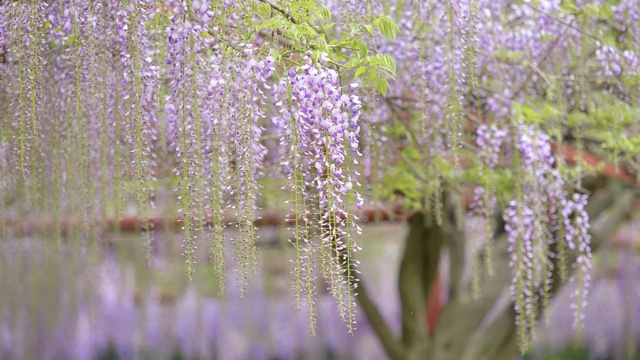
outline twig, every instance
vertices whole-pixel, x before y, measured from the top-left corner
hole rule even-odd
[[[263,37],[267,37],[271,38],[275,40],[281,45],[288,48],[294,48],[295,46],[295,41],[292,40],[282,35],[282,32],[279,30],[275,30],[275,32],[270,31],[266,29],[258,30],[258,34]],[[276,35],[280,36],[278,37],[274,36]]]
[[[575,26],[571,23],[568,23],[552,15],[546,13],[540,10],[529,3],[523,2],[523,4],[533,10],[533,11],[545,16],[561,24],[579,32],[580,33],[597,41],[604,43],[604,41],[598,37]]]
[[[299,24],[299,21],[298,21],[289,13],[285,10],[278,6],[279,5],[274,4],[267,0],[257,0],[263,3],[267,4],[273,9],[279,12],[283,15],[290,21],[295,24]]]
[[[211,30],[208,30],[208,33],[212,36],[217,38],[225,43],[234,50],[238,52],[241,56],[246,57],[247,57],[247,55],[243,49],[232,43],[228,40],[221,36]]]
[[[558,35],[550,45],[543,57],[541,58],[535,66],[539,68],[546,60],[551,54],[555,48],[562,38],[566,36],[567,32],[566,31],[563,33]],[[528,71],[525,79],[519,87],[514,93],[512,97],[514,99],[518,98],[521,93],[525,90],[526,86],[532,77],[533,75],[533,71]]]

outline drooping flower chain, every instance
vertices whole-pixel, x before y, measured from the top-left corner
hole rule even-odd
[[[574,248],[580,260],[576,266],[576,276],[580,282],[575,294],[576,299],[576,325],[579,326],[580,315],[589,281],[588,270],[590,266],[590,236],[588,232],[588,215],[584,209],[586,195],[574,195],[574,200],[568,200],[563,180],[555,166],[555,157],[551,149],[550,137],[530,126],[519,125],[516,130],[518,135],[513,137],[515,143],[512,147],[512,162],[516,168],[518,183],[516,187],[515,198],[508,203],[503,215],[508,236],[511,259],[510,265],[514,272],[511,292],[515,303],[521,348],[526,348],[528,337],[534,333],[540,311],[545,311],[548,304],[551,285],[551,271],[555,268],[552,259],[558,259],[566,254],[553,254],[550,249],[554,244],[559,251],[566,242],[570,250]]]
[[[294,192],[293,211],[296,225],[292,242],[303,256],[296,259],[294,274],[294,288],[298,291],[304,288],[303,282],[314,282],[313,266],[320,257],[322,276],[329,281],[331,293],[338,298],[340,315],[348,323],[351,331],[354,323],[354,306],[353,291],[355,287],[354,274],[358,262],[351,257],[358,248],[351,236],[352,231],[359,233],[360,229],[349,209],[349,202],[355,202],[359,208],[363,200],[357,192],[352,196],[354,186],[359,185],[356,170],[350,170],[349,160],[357,165],[359,128],[358,124],[360,103],[357,96],[344,94],[336,71],[326,67],[324,58],[314,64],[309,53],[304,59],[305,65],[295,70],[290,70],[287,77],[275,87],[273,93],[277,106],[281,108],[280,115],[274,120],[280,129],[282,146],[291,152],[283,164],[290,180],[289,185]],[[312,325],[315,317],[310,295],[311,287],[306,285],[306,298],[298,297],[298,306],[305,301]]]

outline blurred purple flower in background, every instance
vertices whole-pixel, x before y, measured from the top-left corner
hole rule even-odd
[[[84,257],[73,251],[58,257],[52,243],[32,241],[28,248],[11,241],[2,244],[3,250],[0,254],[0,289],[0,359],[168,359],[178,355],[188,359],[320,359],[332,356],[347,359],[384,359],[383,351],[362,315],[357,314],[358,330],[352,335],[345,331],[343,322],[335,310],[337,302],[329,293],[318,294],[317,336],[310,335],[306,318],[295,311],[289,285],[288,272],[283,271],[283,249],[262,249],[258,277],[249,284],[245,298],[241,299],[238,291],[239,281],[232,274],[235,268],[229,268],[228,291],[223,299],[213,292],[216,287],[204,268],[212,266],[204,259],[199,259],[198,264],[202,264],[193,282],[187,282],[178,249],[159,249],[154,268],[147,268],[142,245],[121,234],[114,239],[115,247],[102,253]],[[371,289],[380,294],[380,308],[388,319],[397,319],[398,304],[392,289],[396,287],[395,270],[398,259],[398,243],[385,241],[384,234],[404,228],[400,224],[374,230],[378,235],[373,237],[362,257],[372,259],[367,274]],[[158,235],[160,242],[172,243],[169,235]],[[20,253],[16,246],[23,246],[21,255],[13,256]],[[374,260],[384,255],[385,261]]]

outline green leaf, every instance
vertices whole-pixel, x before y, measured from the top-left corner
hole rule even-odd
[[[354,57],[351,57],[347,62],[343,64],[345,67],[350,68],[354,68],[357,66],[358,66],[363,63],[367,62],[366,60]]]
[[[362,66],[358,68],[355,73],[354,78],[356,78],[356,79],[362,75],[367,71],[368,67],[366,66]]]
[[[265,19],[269,18],[271,15],[271,8],[269,4],[264,3],[260,3],[257,7],[256,9],[256,13],[260,18]]]
[[[285,26],[285,22],[282,18],[278,17],[271,17],[262,22],[259,26],[262,28],[265,28],[271,30],[276,30],[284,27]]]
[[[368,50],[365,44],[359,39],[356,38],[351,41],[350,46],[357,50],[359,54],[358,53],[359,57],[360,57],[364,58],[368,56]]]
[[[383,66],[391,72],[394,73],[396,72],[396,66],[394,60],[389,55],[385,54],[377,54],[376,57],[381,65]]]
[[[323,35],[321,36],[319,36],[316,41],[316,47],[324,52],[328,53],[329,51],[329,49]]]
[[[362,26],[366,31],[372,35],[374,34],[374,27],[372,25],[368,24],[363,24]]]
[[[299,28],[301,35],[306,37],[307,39],[311,39],[315,38],[318,34],[317,33],[310,25],[306,23],[303,23],[299,25],[295,25]]]
[[[319,20],[323,22],[328,20],[331,19],[331,15],[330,11],[326,8],[319,8],[315,13]]]
[[[373,26],[380,31],[383,36],[388,39],[396,39],[397,33],[400,29],[394,21],[389,18],[385,16],[377,17],[373,22]]]
[[[317,6],[316,2],[312,1],[308,0],[310,1],[305,1],[300,4],[300,6],[304,9],[312,9],[316,7]]]
[[[374,85],[374,89],[383,96],[386,96],[387,90],[389,87],[388,81],[384,77],[380,76],[376,76]]]
[[[298,37],[298,28],[294,26],[294,27],[289,28],[286,32],[286,35],[293,39],[297,39]]]
[[[378,71],[377,68],[373,67],[371,67],[369,72],[368,74],[367,81],[373,83],[378,75]]]

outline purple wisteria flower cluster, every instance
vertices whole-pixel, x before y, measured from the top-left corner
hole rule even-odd
[[[305,64],[297,69],[290,69],[287,77],[274,86],[273,95],[281,113],[273,120],[280,130],[281,146],[287,150],[283,164],[290,180],[289,184],[295,195],[293,202],[293,214],[296,224],[292,241],[303,257],[296,259],[294,287],[298,289],[314,281],[314,257],[319,257],[322,268],[322,276],[329,280],[330,290],[339,300],[341,317],[352,326],[354,302],[352,284],[357,261],[351,257],[358,249],[351,232],[361,233],[355,217],[349,210],[353,203],[360,208],[364,200],[354,188],[358,185],[357,158],[361,156],[358,150],[360,100],[357,95],[350,95],[343,92],[338,74],[335,70],[326,67],[326,54],[314,63],[309,52],[303,59]],[[306,300],[310,318],[314,319],[312,297],[307,295]],[[318,234],[320,243],[316,244],[313,234]],[[318,219],[317,226],[309,222]]]
[[[563,199],[562,206],[562,216],[565,235],[565,239],[567,246],[577,254],[576,261],[576,273],[577,285],[572,295],[576,300],[571,306],[574,311],[574,327],[580,328],[584,319],[584,310],[587,304],[587,299],[591,277],[590,273],[592,256],[590,245],[591,237],[589,233],[590,224],[588,214],[585,209],[588,198],[586,195],[574,194],[573,199]]]
[[[556,157],[552,150],[549,136],[531,126],[520,125],[511,130],[517,133],[511,141],[506,137],[506,146],[511,148],[511,160],[524,182],[515,185],[514,199],[509,201],[503,215],[510,245],[509,250],[511,257],[510,265],[514,271],[511,293],[514,300],[520,334],[521,346],[526,346],[527,335],[532,334],[536,326],[540,303],[548,305],[551,282],[551,273],[556,265],[561,267],[561,271],[565,272],[566,250],[574,252],[578,257],[575,274],[580,284],[576,291],[576,326],[580,327],[581,314],[589,282],[590,254],[589,216],[584,209],[587,199],[586,195],[575,194],[572,199],[568,199],[564,181],[556,165]],[[483,139],[487,137],[485,128],[479,135]]]
[[[515,304],[516,320],[519,326],[521,346],[526,347],[526,341],[535,330],[539,313],[548,307],[552,271],[558,266],[563,281],[566,274],[567,251],[578,257],[573,278],[579,283],[574,294],[575,299],[575,327],[580,327],[589,282],[590,254],[589,216],[583,208],[587,201],[587,195],[574,194],[570,199],[565,188],[565,182],[557,165],[558,159],[552,150],[550,136],[532,126],[520,124],[508,130],[492,125],[481,124],[476,131],[476,140],[483,179],[496,176],[496,170],[504,163],[512,164],[518,179],[523,179],[515,185],[512,198],[508,200],[503,216],[508,237],[513,275],[511,287],[511,294]],[[475,188],[472,206],[472,211],[484,221],[486,230],[484,241],[488,246],[492,240],[491,225],[497,204],[497,189],[490,186],[494,182],[490,180]],[[491,247],[487,246],[485,256],[490,256]]]
[[[482,225],[482,240],[485,246],[486,269],[489,274],[493,273],[491,244],[493,236],[493,218],[494,214],[498,209],[495,186],[493,184],[495,180],[495,176],[494,172],[499,165],[502,154],[503,146],[509,143],[509,133],[495,125],[491,125],[481,124],[476,131],[476,145],[479,150],[478,155],[481,165],[481,171],[480,176],[483,181],[481,185],[477,186],[474,190],[473,200],[471,206],[472,213],[481,219]],[[477,282],[479,275],[477,260],[474,257],[474,287],[477,286]],[[480,289],[474,289],[477,293]]]

